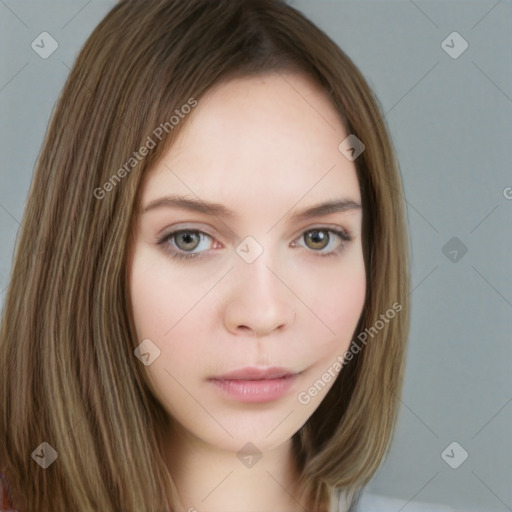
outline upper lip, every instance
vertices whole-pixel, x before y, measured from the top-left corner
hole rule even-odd
[[[262,367],[248,366],[228,372],[220,376],[213,377],[214,380],[257,380],[274,379],[287,377],[298,373],[283,367],[279,367],[275,366],[271,367]]]

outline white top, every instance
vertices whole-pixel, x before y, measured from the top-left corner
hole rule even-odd
[[[396,512],[403,509],[409,512],[462,512],[464,511],[454,509],[446,505],[435,504],[422,502],[412,501],[408,503],[408,500],[404,499],[393,498],[367,493],[363,493],[357,509],[358,512]],[[343,500],[340,500],[339,508],[337,507],[338,497],[338,493],[331,509],[336,512],[347,512],[343,505]]]

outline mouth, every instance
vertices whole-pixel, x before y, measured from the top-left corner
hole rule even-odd
[[[234,370],[213,378],[217,380],[265,380],[278,379],[292,376],[300,373],[283,367],[274,366],[272,367],[261,367],[250,366]]]
[[[247,367],[229,372],[220,376],[210,378],[208,381],[218,390],[226,396],[239,402],[252,403],[258,403],[274,401],[288,394],[301,372],[297,372],[281,367]]]

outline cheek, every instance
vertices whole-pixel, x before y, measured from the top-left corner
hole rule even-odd
[[[331,289],[331,294],[325,308],[326,314],[326,322],[340,337],[352,336],[354,330],[358,322],[364,306],[366,291],[366,279],[363,267],[359,271],[353,272],[344,277],[343,281],[338,286]]]
[[[316,283],[310,283],[311,290],[308,294],[311,298],[312,309],[322,322],[314,320],[313,315],[310,324],[323,333],[322,339],[324,339],[329,347],[348,345],[356,327],[364,306],[366,293],[366,275],[363,256],[361,248],[356,246],[339,265],[335,264],[329,264],[324,273],[316,275]]]
[[[197,301],[197,290],[195,296],[191,291],[193,287],[187,287],[185,283],[177,283],[175,277],[169,270],[165,259],[157,258],[146,250],[141,248],[135,253],[129,276],[131,301],[134,319],[139,339],[148,338],[163,341],[170,336],[170,332],[185,314],[194,300]]]
[[[136,249],[129,273],[130,295],[134,320],[139,340],[143,337],[150,338],[158,333],[163,333],[164,312],[163,307],[164,302],[162,298],[164,287],[156,286],[157,282],[156,277],[158,273],[158,268],[154,265],[149,264],[148,260],[144,256],[144,251]]]
[[[129,273],[130,291],[132,310],[138,340],[137,345],[145,339],[151,340],[159,351],[158,355],[150,365],[144,367],[154,394],[163,400],[160,391],[166,389],[166,401],[179,393],[179,386],[173,378],[180,382],[186,382],[189,375],[192,362],[200,359],[202,348],[198,343],[191,343],[192,332],[195,340],[203,338],[200,325],[194,315],[194,305],[198,303],[199,291],[193,286],[186,286],[185,282],[178,282],[177,276],[168,271],[168,264],[161,258],[156,258],[141,247],[134,255]]]
[[[308,352],[313,363],[310,369],[303,388],[297,395],[297,400],[304,407],[306,416],[312,415],[333,385],[341,370],[345,355],[356,335],[355,331],[364,307],[366,292],[366,276],[362,252],[346,266],[339,265],[336,271],[330,272],[330,278],[324,281],[323,291],[313,304],[323,323],[317,321],[314,317],[309,321]]]

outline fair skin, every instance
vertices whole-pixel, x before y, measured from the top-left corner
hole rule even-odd
[[[145,370],[153,392],[173,420],[166,458],[186,510],[202,512],[288,512],[304,510],[295,497],[297,476],[290,440],[314,412],[332,386],[334,378],[305,405],[296,396],[309,389],[349,346],[364,305],[366,281],[361,239],[362,212],[360,191],[354,164],[342,155],[337,147],[347,135],[334,108],[319,87],[308,78],[296,73],[273,74],[233,80],[209,90],[200,100],[173,145],[144,180],[136,236],[129,268],[130,293],[139,342],[149,338],[161,353]],[[277,365],[296,373],[290,388],[281,397],[248,404],[223,392],[208,379],[245,366],[267,367]],[[163,205],[144,211],[151,202],[172,194],[221,204],[235,212],[232,218]],[[346,209],[295,220],[292,215],[314,205],[335,200],[347,201]],[[243,463],[237,454],[250,441],[263,456],[253,465]],[[264,251],[250,264],[236,250],[239,246],[252,255],[259,246]],[[168,238],[161,246],[156,242],[176,229],[189,229],[188,235]],[[176,260],[170,253],[200,253],[201,259]],[[345,241],[331,229],[350,233],[351,241]],[[239,245],[250,235],[259,245]]]

